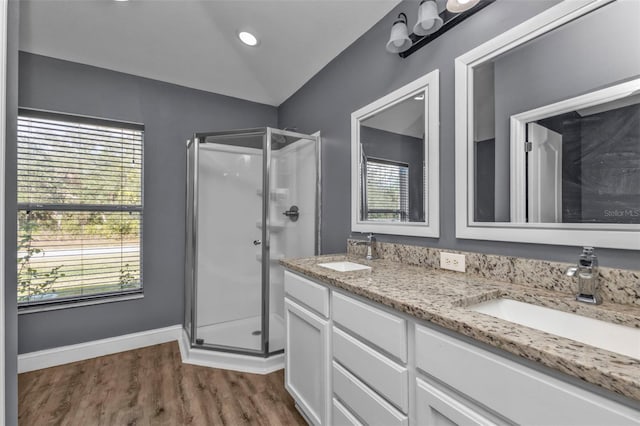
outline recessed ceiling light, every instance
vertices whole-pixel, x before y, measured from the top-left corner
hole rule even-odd
[[[253,46],[257,45],[258,41],[256,37],[252,34],[248,32],[239,32],[238,36],[241,41],[245,44],[249,46]]]
[[[115,0],[113,1],[120,2],[126,2],[130,0]]]

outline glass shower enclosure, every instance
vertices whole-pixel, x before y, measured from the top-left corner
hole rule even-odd
[[[266,127],[262,128],[196,134],[187,143],[187,194],[185,292],[185,313],[184,326],[192,347],[264,357],[282,352],[284,347],[284,270],[278,261],[284,257],[311,256],[318,253],[320,224],[320,141],[318,136]]]

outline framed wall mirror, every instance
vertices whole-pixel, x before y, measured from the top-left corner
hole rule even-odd
[[[414,236],[439,237],[439,74],[436,70],[354,112],[351,117],[352,137],[351,145],[352,205],[352,231]]]
[[[640,40],[640,2],[605,0],[566,0],[456,59],[456,237],[462,238],[569,245],[586,245],[624,249],[640,249],[640,57],[631,40]]]

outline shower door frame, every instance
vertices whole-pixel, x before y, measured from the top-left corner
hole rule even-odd
[[[186,242],[185,289],[191,289],[190,312],[190,329],[188,330],[190,347],[250,356],[266,357],[284,352],[284,349],[269,352],[270,290],[270,199],[272,145],[272,138],[274,134],[313,141],[315,145],[316,161],[316,186],[314,249],[316,255],[320,253],[321,211],[321,152],[319,131],[313,135],[266,127],[215,132],[195,133],[192,139],[187,141],[187,201],[186,214],[191,222],[191,236],[187,235],[190,227],[186,224]],[[262,194],[261,295],[261,349],[258,350],[206,343],[196,344],[197,319],[198,249],[198,199],[199,183],[198,179],[199,165],[199,145],[209,138],[247,137],[248,136],[263,136],[262,149],[263,158],[262,179]],[[193,167],[189,167],[189,149],[194,149]],[[189,189],[190,177],[193,177],[193,186]],[[185,293],[185,301],[189,295]]]

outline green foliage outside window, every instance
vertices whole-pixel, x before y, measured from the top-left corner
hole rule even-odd
[[[22,234],[19,239],[17,250],[18,250],[18,272],[17,276],[18,280],[18,301],[24,301],[43,295],[54,293],[53,285],[58,279],[66,275],[59,270],[65,265],[61,265],[42,271],[33,267],[31,263],[33,256],[40,254],[44,255],[44,250],[33,246],[33,234],[34,228],[38,225],[28,220],[22,230]]]
[[[60,120],[26,116],[19,116],[18,129],[18,302],[26,303],[51,298],[64,298],[114,292],[141,287],[140,249],[142,220],[142,131],[66,121],[63,115]]]

